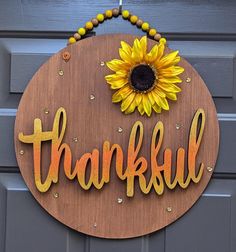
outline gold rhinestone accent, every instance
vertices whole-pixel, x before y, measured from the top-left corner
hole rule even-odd
[[[118,127],[117,131],[120,133],[124,132],[122,131],[124,130],[120,127]]]
[[[122,198],[118,198],[117,200],[118,204],[119,204],[123,203],[123,199]]]
[[[60,193],[56,192],[53,194],[54,198],[59,198],[59,194]]]
[[[45,114],[49,114],[49,110],[46,108],[45,107],[44,112]]]
[[[207,169],[208,172],[212,172],[213,170],[213,168],[208,166]]]
[[[94,100],[95,98],[95,97],[92,93],[90,96],[90,100]]]
[[[59,70],[58,73],[61,77],[62,76],[64,75],[64,71],[63,70]]]
[[[24,150],[20,150],[19,154],[20,152],[20,155],[22,155],[24,154]]]
[[[181,125],[180,124],[176,124],[176,128],[178,131],[181,127]]]
[[[190,83],[191,82],[191,78],[189,77],[187,77],[186,80],[187,83]]]
[[[74,142],[78,142],[78,138],[76,137],[74,137],[73,140]]]
[[[168,212],[172,212],[172,206],[171,208],[170,206],[166,208],[167,213]]]

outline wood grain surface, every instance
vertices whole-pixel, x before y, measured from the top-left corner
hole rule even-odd
[[[162,228],[176,220],[192,207],[206,187],[213,173],[207,171],[207,167],[214,168],[218,153],[219,139],[219,127],[215,107],[208,89],[199,75],[189,63],[181,57],[180,65],[186,69],[180,77],[184,80],[180,85],[182,89],[176,102],[170,102],[170,111],[159,114],[153,114],[150,119],[136,112],[130,115],[121,114],[119,104],[112,104],[111,97],[113,92],[105,82],[104,76],[111,72],[106,66],[101,66],[100,61],[108,61],[114,58],[119,58],[118,49],[122,40],[132,43],[136,36],[121,34],[92,37],[65,48],[53,56],[39,69],[30,82],[21,100],[18,110],[15,125],[15,145],[17,160],[23,177],[29,189],[42,207],[55,218],[70,227],[80,232],[99,237],[110,238],[129,238],[147,234]],[[178,187],[172,190],[166,188],[163,195],[159,196],[153,191],[146,196],[139,191],[137,180],[135,184],[136,188],[134,197],[129,199],[126,195],[126,183],[118,179],[112,167],[110,183],[105,185],[100,191],[93,188],[88,191],[82,190],[77,181],[69,181],[65,176],[61,165],[59,183],[52,186],[48,192],[40,193],[36,188],[34,183],[32,146],[21,143],[18,139],[18,133],[33,134],[33,120],[38,117],[43,121],[43,130],[51,130],[55,113],[59,107],[64,107],[67,112],[67,130],[63,141],[70,145],[73,155],[73,164],[86,152],[91,152],[93,148],[98,148],[101,155],[103,141],[108,140],[112,143],[117,143],[124,149],[125,157],[131,128],[135,121],[140,120],[144,126],[144,139],[140,155],[144,156],[150,164],[150,142],[153,129],[157,121],[162,120],[165,131],[161,154],[165,148],[170,147],[173,152],[172,168],[174,173],[176,167],[175,152],[181,146],[187,151],[189,131],[193,116],[198,108],[204,108],[206,115],[206,123],[203,138],[197,158],[197,167],[202,161],[205,167],[202,179],[198,184],[191,183],[188,189],[184,190]],[[43,144],[42,163],[43,176],[45,177],[50,161],[50,143]],[[63,60],[62,55],[66,50],[72,55],[68,63]],[[149,50],[156,42],[148,40]],[[123,198],[123,203],[118,205],[117,198]],[[123,133],[117,132],[119,127],[123,127]],[[58,74],[59,70],[64,72],[63,77]],[[188,76],[191,80],[190,84],[185,81]],[[163,154],[159,158],[160,165],[163,160]],[[172,212],[166,211],[167,207],[172,207]],[[91,94],[95,96],[94,100],[89,99]],[[181,125],[180,129],[176,130],[176,124]],[[78,138],[78,142],[73,141],[74,136]],[[49,109],[49,113],[45,114],[44,109]],[[24,155],[20,155],[20,150],[24,150]],[[55,199],[54,194],[58,193],[59,197]]]

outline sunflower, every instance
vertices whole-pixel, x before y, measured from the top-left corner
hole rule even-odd
[[[177,76],[185,70],[176,64],[181,60],[177,50],[165,55],[164,53],[166,41],[165,39],[161,39],[159,43],[153,46],[149,53],[147,50],[147,37],[145,36],[140,39],[135,39],[132,47],[124,41],[121,41],[121,48],[119,48],[119,54],[121,59],[114,59],[106,63],[108,68],[116,73],[105,76],[107,82],[111,88],[117,90],[112,97],[112,102],[117,103],[121,102],[121,111],[127,114],[133,113],[136,107],[140,114],[151,116],[152,109],[157,113],[161,113],[162,110],[169,110],[168,99],[175,101],[177,98],[177,93],[182,90],[176,85],[183,81]]]

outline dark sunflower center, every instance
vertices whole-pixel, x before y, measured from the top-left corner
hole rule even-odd
[[[133,69],[130,76],[130,81],[132,86],[135,90],[142,91],[146,91],[153,87],[153,86],[155,82],[155,74],[151,67],[147,65],[139,65],[134,68]]]

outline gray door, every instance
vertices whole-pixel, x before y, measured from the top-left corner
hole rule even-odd
[[[61,224],[46,213],[35,201],[25,186],[18,169],[14,153],[13,134],[15,115],[18,104],[26,85],[39,66],[51,55],[65,46],[67,37],[81,25],[99,12],[103,12],[107,8],[112,8],[117,4],[118,0],[104,0],[100,1],[82,0],[61,1],[13,0],[0,0],[0,252],[73,252],[77,251],[86,252],[127,252],[165,252],[236,252],[236,97],[236,0],[221,1],[197,0],[192,1],[180,0],[129,0],[125,1],[125,7],[149,22],[167,37],[170,48],[179,49],[181,54],[189,60],[202,76],[211,92],[217,108],[221,133],[220,151],[216,169],[213,178],[201,198],[187,214],[173,224],[162,230],[140,238],[124,240],[107,240],[91,237],[75,232]],[[121,18],[107,22],[96,30],[97,34],[120,32],[135,34],[143,34]]]

